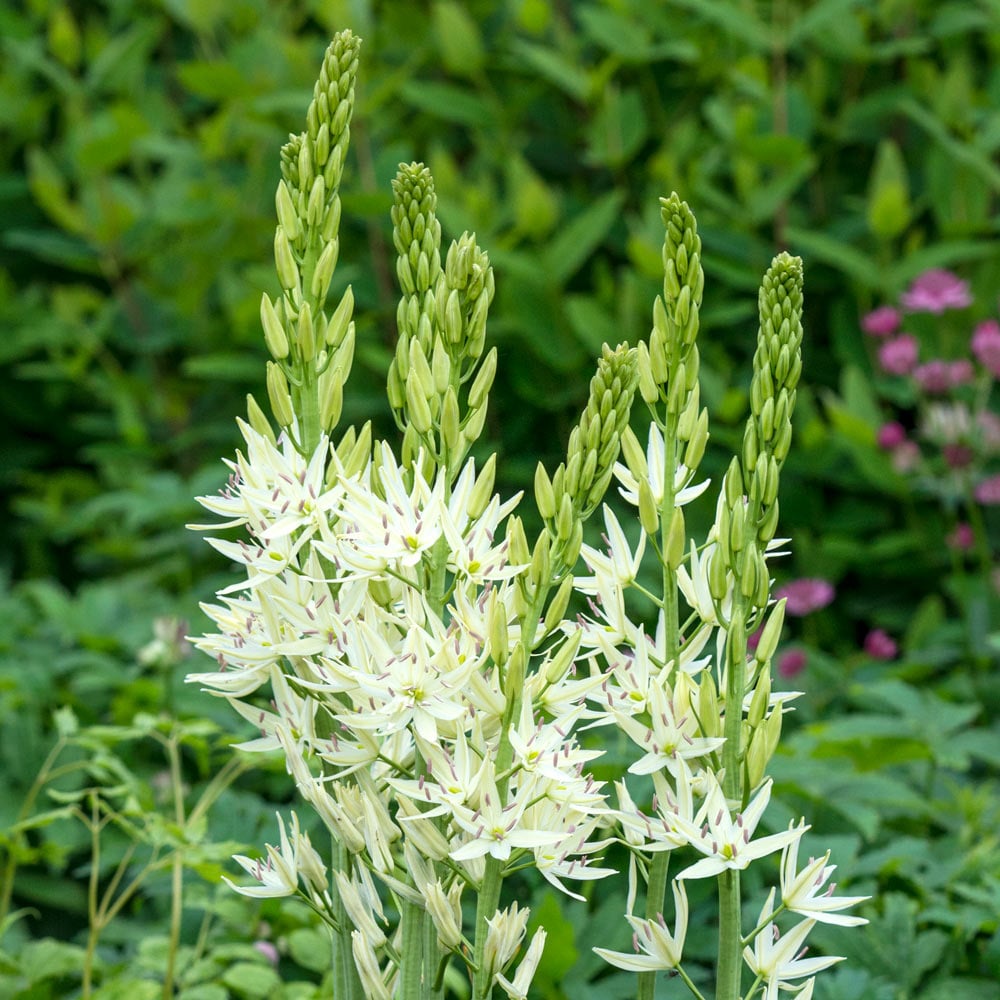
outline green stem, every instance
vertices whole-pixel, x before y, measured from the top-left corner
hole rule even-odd
[[[168,951],[163,986],[163,1000],[169,1000],[174,994],[174,981],[177,952],[179,947],[183,906],[183,873],[184,857],[182,847],[177,847],[173,853],[171,881],[171,906]],[[172,735],[166,746],[168,754],[170,772],[173,789],[175,821],[180,833],[185,829],[185,814],[180,757],[176,736]]]
[[[429,994],[429,976],[425,977],[423,973],[426,911],[419,905],[409,901],[403,901],[400,908],[400,918],[402,933],[401,958],[398,991],[398,1000],[424,1000]]]
[[[333,993],[337,1000],[364,1000],[364,994],[353,956],[351,941],[352,925],[339,894],[334,891],[332,908],[336,923],[332,945]],[[337,839],[333,837],[332,850],[332,866],[335,871],[349,872],[349,855],[345,846]]]
[[[678,450],[677,429],[677,415],[668,415],[664,430],[665,449],[663,495],[660,508],[660,546],[662,573],[662,606],[664,614],[665,649],[664,656],[665,662],[674,661],[671,677],[676,673],[680,643],[678,591],[676,570],[669,565],[666,555],[669,551],[668,539],[675,506],[676,496],[674,488]],[[663,912],[668,880],[669,852],[663,851],[655,854],[652,860],[647,888],[646,915],[647,920],[656,920]],[[643,972],[638,975],[637,994],[638,1000],[654,1000],[656,984],[656,972]]]
[[[732,615],[726,646],[726,693],[724,726],[723,765],[724,769],[723,790],[730,803],[742,801],[741,746],[743,712],[742,708],[746,681],[747,638],[746,631],[747,602],[740,593],[737,578]],[[720,929],[717,968],[717,1000],[739,1000],[742,945],[740,871],[728,868],[719,875],[719,909]]]

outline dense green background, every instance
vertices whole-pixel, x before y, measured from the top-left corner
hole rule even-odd
[[[806,810],[864,891],[880,891],[869,931],[830,935],[830,948],[853,959],[817,997],[992,997],[1000,967],[1000,874],[995,597],[988,580],[954,569],[944,548],[945,518],[893,471],[873,443],[880,412],[860,317],[929,266],[949,266],[971,281],[976,300],[963,322],[995,316],[1000,278],[997,196],[1000,186],[1000,2],[664,0],[386,3],[237,0],[0,3],[0,356],[6,375],[0,401],[0,764],[6,781],[0,826],[12,822],[50,744],[54,706],[69,702],[83,721],[128,725],[137,711],[175,710],[233,725],[226,712],[179,683],[191,665],[165,654],[162,671],[136,660],[156,617],[174,615],[198,628],[197,605],[220,583],[221,563],[183,524],[200,518],[191,497],[217,488],[247,391],[262,395],[265,352],[257,318],[261,290],[275,291],[271,252],[278,147],[300,124],[329,34],[348,25],[365,39],[334,291],[352,283],[358,307],[358,354],[344,415],[392,431],[383,391],[396,313],[388,187],[399,160],[423,159],[435,172],[446,239],[472,229],[495,263],[497,291],[488,331],[502,358],[486,437],[501,450],[504,488],[525,486],[539,456],[553,465],[585,397],[588,376],[602,342],[644,337],[661,276],[658,196],[676,189],[698,214],[707,276],[702,328],[703,392],[714,419],[708,470],[723,468],[745,410],[759,278],[774,252],[785,247],[806,259],[805,368],[796,421],[798,440],[783,481],[783,531],[795,540],[783,575],[825,576],[838,586],[837,602],[794,631],[810,653],[793,754],[777,761],[785,811]],[[13,901],[41,909],[0,944],[48,933],[68,940],[85,926],[86,842],[67,820],[15,841],[24,858]],[[586,928],[604,925],[568,910],[554,964],[540,979],[540,995],[586,997],[600,966],[586,959]],[[235,789],[207,839],[258,842],[275,834],[262,793],[285,794],[280,773]],[[164,892],[153,886],[106,954],[111,970],[163,921]],[[858,649],[872,624],[903,640],[901,661],[874,665]],[[140,735],[126,754],[141,784],[162,765]],[[246,915],[217,921],[221,942],[237,939]],[[205,997],[265,995],[238,980]],[[72,995],[72,975],[42,980],[53,996]],[[212,770],[190,754],[193,787]],[[34,979],[8,967],[18,990]]]

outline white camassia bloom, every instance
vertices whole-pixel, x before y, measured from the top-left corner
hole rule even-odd
[[[574,578],[575,588],[582,593],[597,593],[600,589],[598,578],[614,587],[625,588],[635,581],[645,548],[646,536],[644,532],[640,534],[638,545],[633,553],[615,514],[608,505],[604,505],[603,512],[606,531],[602,537],[607,549],[602,551],[586,544],[581,546],[581,556],[594,576]]]
[[[786,909],[821,922],[845,926],[857,926],[868,922],[865,918],[849,915],[842,915],[836,912],[868,900],[868,896],[840,897],[832,896],[837,884],[831,884],[825,892],[820,893],[837,866],[827,865],[830,857],[829,851],[822,857],[813,859],[799,872],[797,872],[798,849],[800,841],[796,840],[783,849],[781,861],[781,899]]]
[[[649,726],[630,716],[621,713],[617,719],[618,727],[647,752],[627,769],[634,774],[651,774],[665,769],[675,778],[679,778],[678,759],[697,760],[720,748],[725,742],[723,738],[709,738],[693,735],[699,728],[693,713],[680,714],[675,707],[671,694],[662,685],[651,685],[649,692]]]
[[[647,479],[653,497],[658,507],[662,504],[665,478],[665,441],[659,428],[653,420],[650,424],[646,455],[648,472]],[[694,486],[690,485],[695,473],[681,463],[676,469],[674,482],[675,498],[675,507],[684,506],[706,491],[711,481],[706,480]],[[624,499],[632,505],[638,508],[639,500],[639,484],[627,466],[621,462],[614,465],[614,473],[621,484],[619,491]]]
[[[611,964],[626,971],[645,972],[675,969],[680,965],[685,941],[688,919],[688,904],[683,883],[675,880],[672,884],[675,906],[675,926],[673,935],[668,931],[662,914],[657,921],[638,918],[629,913],[626,918],[633,929],[633,942],[635,953],[619,952],[595,947],[594,952]]]
[[[744,870],[751,861],[775,852],[800,837],[807,827],[801,826],[754,840],[751,839],[770,798],[772,783],[770,778],[764,783],[745,811],[732,816],[721,786],[713,773],[704,771],[704,777],[709,786],[706,797],[693,823],[682,817],[676,818],[677,825],[685,833],[688,843],[707,857],[685,869],[677,875],[677,879],[711,877],[727,869]]]
[[[524,938],[530,911],[527,907],[519,908],[517,902],[513,902],[506,910],[497,910],[493,917],[487,920],[488,930],[484,947],[484,965],[489,981],[495,981],[496,976],[504,971],[511,961]]]
[[[777,927],[770,922],[775,892],[772,888],[765,902],[757,925],[766,925],[754,940],[753,946],[744,948],[743,957],[752,972],[767,984],[763,1000],[778,1000],[778,990],[796,991],[800,989],[791,981],[809,977],[843,960],[842,956],[807,958],[801,957],[805,940],[816,923],[813,918],[801,922],[784,935],[780,935]]]
[[[367,937],[357,930],[351,932],[352,949],[356,965],[363,989],[368,1000],[392,1000],[392,995],[386,984],[376,953]]]
[[[542,955],[547,934],[544,928],[538,927],[512,981],[499,974],[496,978],[496,982],[504,991],[510,1000],[527,1000],[528,992]]]
[[[309,842],[308,837],[301,834],[296,814],[292,813],[291,837],[287,833],[281,815],[277,816],[280,833],[280,847],[266,845],[267,861],[259,860],[240,855],[234,856],[234,860],[258,882],[257,886],[239,886],[223,875],[223,880],[238,893],[255,898],[285,897],[295,894],[298,890],[298,882],[303,863],[312,871],[318,861],[318,856],[305,859],[304,852],[316,853]]]

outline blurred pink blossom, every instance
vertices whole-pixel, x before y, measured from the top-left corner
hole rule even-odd
[[[899,311],[890,306],[882,306],[864,316],[861,322],[862,329],[871,336],[884,337],[892,335],[899,327],[901,319]]]
[[[819,578],[801,578],[789,582],[776,590],[774,595],[776,600],[786,599],[786,614],[795,617],[800,617],[827,606],[832,602],[835,596],[835,588],[830,582]]]
[[[943,269],[931,269],[918,276],[900,299],[903,307],[912,312],[927,312],[939,314],[949,309],[963,308],[971,304],[972,298],[967,283],[951,272]]]
[[[894,421],[885,424],[880,427],[877,434],[877,443],[879,448],[888,451],[892,451],[907,440],[905,428],[898,422]]]
[[[878,351],[878,358],[880,366],[886,373],[898,375],[906,375],[913,371],[918,359],[918,345],[915,337],[909,334],[902,334],[882,343]]]
[[[924,392],[937,395],[945,392],[951,387],[950,372],[950,365],[942,359],[934,359],[916,367],[912,373],[914,379]]]
[[[967,359],[960,359],[951,362],[949,366],[949,379],[952,388],[973,383],[975,376],[975,372],[971,362]]]
[[[763,624],[747,637],[747,647],[748,653],[754,653],[759,645],[763,630]]]
[[[971,348],[974,355],[981,365],[994,375],[1000,377],[1000,324],[995,320],[986,320],[975,327],[971,342]]]
[[[981,435],[983,447],[990,451],[997,451],[1000,447],[1000,416],[990,411],[984,410],[976,414],[976,422]]]
[[[975,499],[980,503],[984,505],[991,506],[1000,505],[1000,475],[994,475],[979,483],[976,487],[974,493]]]
[[[973,548],[975,541],[972,526],[965,522],[959,522],[951,533],[946,538],[946,544],[952,549],[958,551],[967,551]]]
[[[894,659],[898,654],[898,645],[884,629],[873,629],[866,636],[864,642],[864,651],[873,659],[886,661]]]
[[[267,958],[272,965],[276,967],[279,963],[279,954],[274,944],[269,941],[263,940],[256,940],[253,945],[254,949]]]
[[[947,443],[942,448],[942,454],[948,466],[953,469],[959,469],[968,467],[974,460],[975,455],[972,449],[967,445],[959,443]]]
[[[798,649],[793,649],[785,652],[779,657],[777,665],[777,671],[778,675],[784,678],[790,678],[795,676],[802,672],[807,664],[807,657],[805,651]]]

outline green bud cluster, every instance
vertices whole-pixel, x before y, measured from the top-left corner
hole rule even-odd
[[[278,222],[274,243],[275,264],[283,294],[275,301],[265,294],[261,303],[261,320],[266,343],[273,360],[269,363],[267,385],[272,410],[279,424],[289,429],[298,417],[299,446],[307,453],[339,422],[344,384],[349,374],[354,352],[353,295],[349,287],[330,317],[325,314],[325,306],[339,251],[340,198],[339,189],[349,141],[360,41],[348,30],[337,34],[327,49],[307,115],[305,132],[291,136],[281,151],[281,173],[275,199]]]
[[[665,425],[676,432],[677,442],[687,445],[682,456],[677,455],[689,469],[695,468],[703,456],[708,437],[708,413],[700,406],[699,373],[700,357],[696,343],[704,285],[704,274],[701,264],[701,243],[694,214],[686,203],[675,192],[668,198],[660,198],[661,216],[665,229],[663,249],[664,277],[663,294],[654,301],[653,324],[648,343],[639,344],[639,392],[649,407],[665,406]]]
[[[550,479],[540,462],[535,477],[535,501],[546,525],[546,532],[553,541],[563,566],[570,567],[575,563],[582,540],[582,524],[601,502],[611,479],[613,467],[618,458],[638,380],[636,352],[623,343],[613,350],[605,344],[594,376],[591,381],[588,402],[579,423],[571,432],[566,459]]]
[[[751,392],[751,413],[747,421],[740,458],[735,456],[726,474],[716,522],[718,546],[710,568],[709,581],[714,597],[720,601],[726,592],[726,573],[732,571],[743,599],[757,608],[766,608],[770,584],[764,554],[777,529],[779,473],[790,446],[792,430],[791,421],[801,369],[803,279],[801,259],[783,253],[776,256],[764,277],[759,296],[759,330]]]
[[[488,309],[494,294],[494,275],[487,255],[468,232],[450,246],[443,268],[441,261],[441,229],[436,217],[436,196],[430,171],[421,163],[401,164],[393,184],[393,240],[398,254],[397,273],[402,293],[397,313],[398,339],[387,382],[388,397],[398,425],[404,432],[404,460],[412,460],[422,446],[454,475],[471,446],[481,433],[486,417],[488,396],[496,370],[496,349],[483,356]]]

